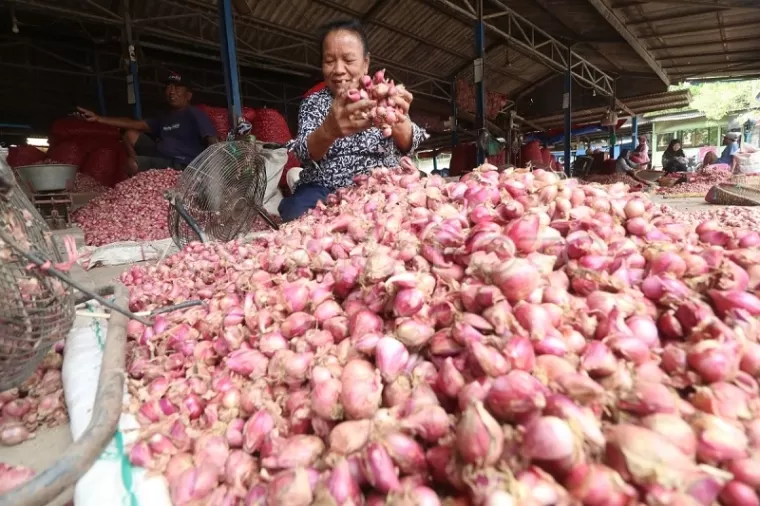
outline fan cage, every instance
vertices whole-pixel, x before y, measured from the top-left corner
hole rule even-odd
[[[233,141],[212,145],[191,162],[184,171],[177,186],[172,193],[186,212],[210,240],[226,242],[253,228],[259,215],[255,210],[262,207],[267,184],[266,161],[261,148],[253,141]],[[174,206],[169,205],[168,220],[171,235],[180,250],[190,243],[201,239]]]
[[[15,253],[0,239],[0,289],[3,295],[0,299],[0,391],[18,387],[33,373],[53,345],[67,336],[72,327],[75,316],[74,299],[69,287],[58,280],[48,276],[38,269],[26,270],[28,262]],[[6,199],[0,199],[0,226],[21,248],[29,248],[39,256],[54,262],[63,261],[49,227],[18,185],[14,185]],[[1,175],[11,181],[15,180],[9,170],[2,170]]]

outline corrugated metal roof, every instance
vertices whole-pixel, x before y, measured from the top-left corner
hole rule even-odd
[[[365,23],[375,66],[386,66],[395,78],[406,81],[417,75],[420,82],[433,81],[439,88],[446,87],[454,75],[470,77],[474,49],[472,23],[435,0],[233,0],[239,13],[236,17],[236,32],[242,61],[274,64],[317,74],[319,67],[319,55],[315,44],[316,30],[322,23],[339,18],[356,17]],[[615,0],[611,9],[675,81],[689,77],[744,74],[760,71],[760,41],[755,37],[760,23],[760,9],[747,2],[740,7],[726,7],[726,3],[737,5],[735,0],[716,0],[711,7],[703,0],[678,5],[634,0]],[[508,6],[563,43],[574,43],[574,51],[609,74],[619,75],[654,76],[653,71],[612,26],[587,0],[509,0]],[[133,18],[141,22],[135,30],[144,37],[164,40],[168,44],[202,45],[209,49],[218,45],[216,0],[133,0]],[[486,31],[486,88],[512,97],[554,73],[536,58],[523,55],[491,31]],[[63,19],[109,23],[117,29],[121,22],[109,15],[121,3],[109,0],[4,0],[18,10],[47,10]],[[504,18],[491,17],[488,22],[507,31]],[[494,0],[484,0],[488,14],[495,14]]]

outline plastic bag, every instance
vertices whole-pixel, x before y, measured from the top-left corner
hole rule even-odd
[[[739,151],[734,155],[737,159],[737,164],[735,172],[739,174],[755,174],[760,173],[760,152],[756,147],[746,144],[742,146],[740,153]]]

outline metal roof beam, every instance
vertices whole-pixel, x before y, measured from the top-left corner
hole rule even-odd
[[[693,42],[678,44],[671,44],[654,47],[649,47],[650,51],[667,51],[681,49],[687,49],[704,47],[706,45],[712,45],[723,44],[723,41],[708,41],[704,42],[693,43]],[[726,41],[727,44],[739,43],[743,42],[758,41],[758,36],[752,35],[753,36],[738,37],[733,39],[729,38]]]
[[[626,26],[608,6],[603,0],[587,0],[608,22],[626,41],[657,75],[666,86],[670,86],[670,79],[665,71],[659,64],[653,56],[639,39]]]
[[[754,63],[760,63],[760,56],[755,58],[749,58],[736,62],[728,62],[724,61],[716,62],[710,62],[697,64],[669,65],[665,68],[685,68],[690,71],[699,70],[704,67],[713,68],[717,71],[723,68],[733,68],[738,66],[742,66]]]
[[[375,61],[388,66],[389,73],[396,74],[413,93],[429,96],[441,100],[450,100],[449,82],[444,78],[423,72],[415,68],[379,57],[375,57]],[[73,10],[38,0],[7,0],[10,4],[14,5],[20,10],[33,11],[51,14],[78,21],[84,20],[100,24],[122,27],[123,22],[108,16],[103,16],[89,12]],[[288,55],[277,56],[271,53],[271,48],[257,48],[238,36],[238,54],[249,61],[268,62],[275,62],[287,68],[298,68],[310,71],[315,74],[322,68],[317,60],[309,61],[308,55],[304,55],[304,61],[296,61],[290,49]],[[140,29],[142,34],[173,42],[183,42],[212,49],[218,49],[219,43],[217,39],[212,40],[177,29],[168,25],[158,26],[147,26]],[[295,43],[316,45],[315,39],[298,32],[247,16],[236,15],[236,24],[270,32],[282,38],[289,39],[288,47]],[[188,4],[197,8],[205,21],[210,25],[217,26],[216,14],[212,5],[190,0],[180,3],[162,0],[163,2],[182,7],[187,14]]]
[[[624,0],[614,2],[610,8],[619,9],[648,3],[659,4],[668,4],[684,6],[704,6],[720,8],[753,9],[760,9],[760,5],[750,3],[745,0]]]
[[[648,25],[650,23],[654,23],[664,21],[674,21],[674,14],[667,14],[660,16],[655,16],[648,18],[638,20],[626,21],[626,26],[631,27],[635,27]],[[729,9],[728,7],[721,7],[719,8],[708,8],[693,12],[677,15],[677,19],[679,23],[684,20],[691,18],[704,16]]]
[[[468,54],[442,46],[439,44],[404,30],[385,22],[371,18],[365,23],[377,26],[384,29],[411,39],[421,44],[426,45],[435,50],[438,50],[452,56],[468,61],[468,66],[471,64],[472,56]],[[330,0],[314,0],[315,2],[347,15],[357,18],[361,18],[361,13],[350,8]],[[504,77],[509,77],[525,83],[528,81],[516,74],[505,70],[486,62],[486,68],[490,71],[494,72]],[[388,0],[377,0],[379,2]]]
[[[372,22],[372,21],[383,7],[390,1],[388,0],[376,0],[370,7],[360,18],[361,22],[364,23]]]
[[[550,35],[497,0],[490,1],[500,8],[498,19],[503,29],[493,23],[494,16],[484,23],[486,28],[509,42],[510,47],[527,56],[536,60],[556,72],[565,72],[568,66],[567,58],[568,48]],[[595,89],[600,93],[606,96],[613,96],[613,81],[611,77],[573,51],[572,56],[574,78]],[[449,0],[432,0],[433,2],[443,6],[461,16],[473,21],[478,17],[468,9],[463,8]]]
[[[718,31],[717,25],[709,28],[678,29],[678,31],[667,33],[662,33],[658,32],[651,35],[643,35],[640,37],[646,39],[651,38],[676,38],[686,36],[712,33]],[[728,30],[744,28],[756,28],[759,22],[755,20],[736,24],[724,26],[724,29]],[[729,38],[728,42],[731,42]]]
[[[694,58],[723,57],[722,63],[726,62],[725,58],[728,57],[734,59],[739,55],[747,54],[750,55],[756,55],[760,54],[760,47],[754,48],[732,51],[706,52],[695,52],[684,54],[670,56],[658,57],[658,61],[670,61]]]

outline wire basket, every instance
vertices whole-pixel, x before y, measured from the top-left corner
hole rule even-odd
[[[66,337],[73,324],[75,314],[73,296],[70,288],[58,280],[48,276],[38,269],[27,270],[27,262],[16,255],[4,241],[0,240],[0,332],[0,392],[21,385],[35,370],[53,344]],[[0,197],[0,228],[18,245],[54,262],[61,262],[62,258],[54,242],[50,228],[15,182],[10,184],[11,190],[6,196]],[[0,177],[15,181],[9,171],[2,170]]]
[[[720,184],[712,187],[705,196],[705,200],[710,204],[740,206],[756,206],[760,205],[760,189],[733,184]]]

